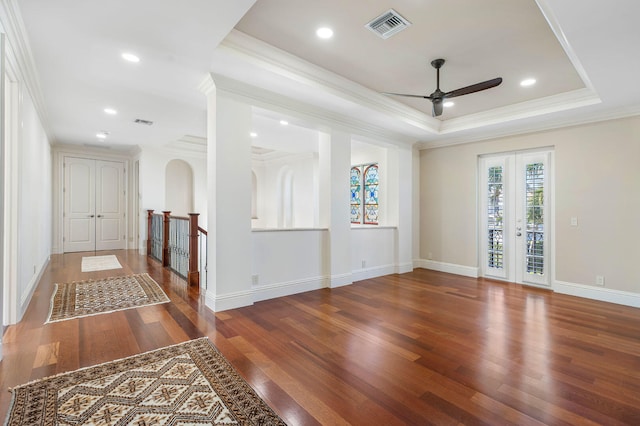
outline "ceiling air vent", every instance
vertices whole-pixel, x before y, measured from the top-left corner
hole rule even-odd
[[[410,26],[412,24],[400,15],[395,10],[391,9],[389,11],[374,19],[364,26],[382,38],[386,39]]]
[[[136,119],[135,118],[134,123],[147,125],[149,126],[153,124],[153,121],[146,120],[142,119]]]

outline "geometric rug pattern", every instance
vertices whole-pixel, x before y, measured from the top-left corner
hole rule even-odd
[[[202,338],[123,359],[40,380],[14,388],[11,410],[6,425],[237,425],[286,425],[283,421],[255,392],[206,338]]]
[[[155,281],[147,273],[131,275],[71,282],[72,283],[57,284],[52,297],[48,322],[53,322],[111,312],[132,308],[170,302],[169,298]]]
[[[107,255],[103,256],[82,257],[81,268],[81,272],[101,271],[102,270],[118,269],[122,268],[121,264],[120,264],[115,255]]]

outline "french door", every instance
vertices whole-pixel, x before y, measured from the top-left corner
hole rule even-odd
[[[552,151],[542,151],[495,155],[480,158],[480,215],[480,246],[482,273],[485,277],[496,278],[518,283],[545,286],[550,286],[550,252],[552,235],[550,224],[550,193],[552,175],[550,166]]]
[[[125,227],[124,163],[115,161],[106,161],[82,158],[64,157],[64,252],[122,249],[126,248]]]

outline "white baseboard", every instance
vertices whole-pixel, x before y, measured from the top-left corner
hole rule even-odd
[[[251,291],[238,292],[219,295],[214,295],[213,292],[207,291],[205,295],[205,303],[208,308],[215,312],[238,308],[253,305],[253,295]]]
[[[23,316],[26,311],[39,282],[50,260],[50,256],[47,256],[46,258],[32,278],[28,284],[27,289],[22,295],[20,299],[20,306],[16,323],[22,320]]]
[[[617,304],[640,308],[640,293],[636,293],[586,285],[560,281],[556,280],[553,285],[554,291],[564,294]]]
[[[265,285],[256,286],[252,287],[253,299],[256,302],[305,292],[324,288],[328,287],[329,277],[325,276],[291,281]]]
[[[349,285],[353,283],[353,280],[352,273],[345,273],[347,274],[342,274],[332,275],[330,278],[329,287],[332,288],[343,287],[341,286]]]
[[[372,267],[368,268],[364,268],[352,271],[351,277],[353,281],[359,281],[363,280],[391,274],[395,273],[396,267],[393,265],[383,265],[381,266]]]
[[[405,262],[407,263],[403,263],[395,265],[394,272],[398,274],[407,273],[412,272],[414,268],[412,262]]]
[[[432,270],[454,274],[474,278],[478,278],[479,274],[478,267],[473,267],[442,262],[432,260],[420,259],[416,259],[413,263],[414,267],[418,267]]]

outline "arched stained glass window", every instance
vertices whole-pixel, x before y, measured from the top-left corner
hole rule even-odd
[[[377,225],[379,208],[378,199],[379,177],[377,164],[368,164],[370,165],[352,166],[350,176],[350,210],[351,223],[358,224],[370,224]]]
[[[378,166],[374,164],[366,167],[364,175],[364,190],[365,194],[364,215],[364,224],[378,224],[378,191],[379,183]]]
[[[362,223],[362,214],[361,179],[362,174],[359,167],[352,167],[350,175],[350,193],[351,223]]]

